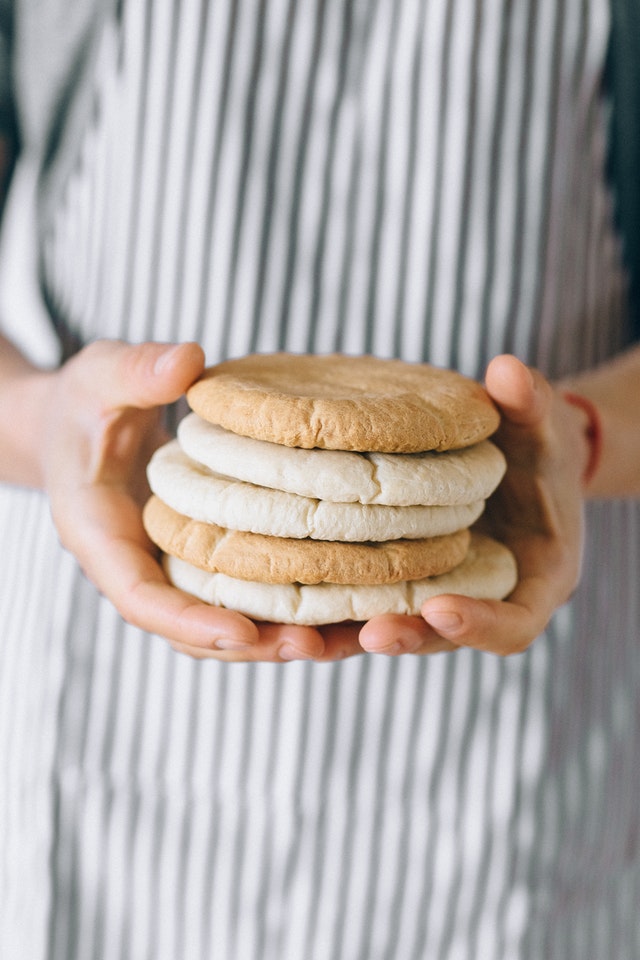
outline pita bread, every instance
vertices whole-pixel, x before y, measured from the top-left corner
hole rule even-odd
[[[410,454],[361,453],[330,450],[294,448],[242,436],[205,421],[191,412],[178,425],[178,440],[183,451],[191,458],[218,474],[311,498],[334,502],[353,502],[402,506],[467,504],[488,498],[504,475],[506,464],[503,454],[491,441],[486,440],[466,449],[439,453],[433,451]]]
[[[388,613],[418,615],[422,604],[429,598],[445,593],[457,593],[481,599],[502,599],[512,591],[517,581],[517,570],[514,557],[508,549],[490,538],[474,535],[466,559],[452,571],[437,577],[377,586],[349,586],[324,583],[316,585],[278,585],[241,581],[222,574],[210,574],[175,557],[165,556],[165,569],[168,577],[175,586],[210,604],[236,610],[256,620],[307,625],[318,625],[348,620],[365,621],[375,616]]]
[[[175,512],[153,495],[145,506],[143,516],[145,528],[153,542],[166,553],[179,557],[192,565],[211,572],[221,572],[238,579],[271,583],[297,583],[311,584],[323,582],[350,584],[377,584],[419,579],[447,572],[462,562],[467,553],[470,537],[468,529],[447,536],[416,540],[400,540],[374,544],[330,542],[307,539],[276,538],[251,533],[226,530],[216,525],[196,521]]]
[[[467,447],[487,438],[498,426],[500,416],[485,390],[476,382],[456,372],[428,365],[366,356],[277,354],[255,354],[227,361],[208,369],[187,392],[188,403],[202,418],[235,433],[288,446],[372,452],[417,452]]]
[[[355,503],[331,503],[233,480],[213,473],[187,456],[181,449],[178,441],[174,439],[155,452],[147,468],[148,479],[152,492],[177,512],[193,519],[216,524],[227,529],[247,531],[271,536],[359,542],[422,538],[449,534],[468,527],[478,519],[484,508],[484,502],[451,506],[407,506],[363,505]]]

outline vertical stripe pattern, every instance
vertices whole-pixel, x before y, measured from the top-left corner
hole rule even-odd
[[[637,569],[640,518],[633,503],[593,508],[583,588],[524,657],[502,661],[466,650],[427,659],[362,657],[336,664],[230,665],[190,662],[121,621],[58,547],[45,506],[37,495],[3,491],[0,520],[8,560],[0,588],[2,637],[0,684],[0,956],[48,960],[424,960],[605,960],[640,956],[640,866],[637,797],[640,743]],[[606,0],[193,0],[124,2],[99,34],[82,136],[66,138],[43,175],[46,205],[41,265],[46,298],[61,333],[84,341],[100,336],[201,341],[210,361],[252,350],[375,352],[455,366],[477,377],[494,353],[511,349],[552,376],[591,365],[625,343],[625,287],[603,174],[606,111],[598,92],[609,27]]]
[[[74,158],[49,228],[44,276],[57,313],[85,340],[110,329],[127,338],[197,338],[212,358],[259,349],[334,350],[427,358],[479,376],[491,354],[511,349],[558,375],[614,350],[624,335],[619,251],[610,226],[609,198],[602,183],[604,108],[597,94],[608,23],[603,3],[476,0],[471,17],[461,0],[440,4],[411,0],[396,3],[321,0],[182,4],[165,1],[125,6],[122,24],[108,23],[98,52],[92,120]],[[584,353],[576,353],[570,333],[579,331]],[[67,253],[78,246],[83,270]]]

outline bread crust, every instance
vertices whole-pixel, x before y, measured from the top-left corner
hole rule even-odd
[[[456,372],[426,364],[376,358],[369,355],[354,357],[342,354],[304,355],[284,353],[253,354],[211,366],[187,392],[188,405],[202,418],[241,435],[295,447],[355,451],[404,453],[463,448],[487,438],[498,428],[499,413],[481,384]]]
[[[398,540],[379,543],[349,543],[303,539],[281,538],[225,529],[216,525],[195,521],[178,513],[153,496],[144,507],[143,518],[145,528],[151,540],[165,552],[209,572],[219,572],[238,579],[268,583],[293,583],[314,584],[323,582],[374,585],[435,576],[449,571],[464,560],[471,539],[468,529],[445,536],[412,540]]]

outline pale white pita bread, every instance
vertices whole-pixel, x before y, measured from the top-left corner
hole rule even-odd
[[[470,526],[483,513],[484,501],[468,505],[400,507],[351,503],[330,503],[229,479],[215,474],[189,458],[175,439],[158,449],[150,461],[147,472],[151,491],[174,510],[192,519],[214,523],[227,529],[248,531],[272,536],[358,542],[423,538],[453,533]]]
[[[333,450],[296,448],[239,435],[210,423],[191,412],[178,426],[178,441],[189,457],[221,475],[271,488],[321,500],[344,503],[351,502],[404,506],[468,504],[487,499],[502,479],[507,465],[503,454],[491,441],[486,440],[466,449],[439,453],[431,452],[407,454],[361,453]]]
[[[517,581],[517,570],[514,557],[506,547],[487,537],[474,535],[467,557],[458,567],[446,574],[421,580],[376,586],[348,586],[324,583],[315,585],[291,585],[267,584],[236,580],[222,574],[211,574],[174,557],[164,557],[166,575],[175,586],[210,604],[236,610],[256,620],[307,625],[319,625],[347,620],[364,621],[378,615],[391,613],[417,615],[426,599],[445,593],[456,593],[480,599],[503,599],[513,590]]]

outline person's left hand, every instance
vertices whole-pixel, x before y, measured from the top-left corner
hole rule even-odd
[[[469,647],[502,655],[524,651],[543,631],[555,610],[569,599],[579,580],[583,539],[583,480],[590,453],[586,432],[586,414],[569,403],[537,372],[529,369],[512,356],[495,357],[486,371],[486,388],[500,410],[503,421],[494,439],[507,458],[507,473],[495,494],[490,499],[481,522],[482,529],[510,547],[518,563],[519,582],[506,601],[479,601],[456,595],[442,595],[424,603],[421,617],[380,616],[359,627],[359,642],[364,651],[394,654],[410,652],[424,654]],[[344,642],[353,642],[354,626],[342,629]],[[333,627],[332,644],[336,644],[340,628]]]

